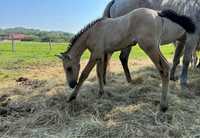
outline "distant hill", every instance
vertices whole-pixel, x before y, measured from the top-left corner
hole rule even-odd
[[[44,42],[48,42],[50,40],[53,42],[65,42],[70,40],[73,35],[74,34],[60,31],[42,31],[38,29],[29,29],[21,27],[16,27],[16,28],[0,29],[0,35],[7,35],[11,33],[18,33],[30,36],[32,38],[28,41],[35,41]]]

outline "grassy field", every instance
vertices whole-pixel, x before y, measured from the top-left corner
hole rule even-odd
[[[16,52],[12,52],[11,41],[6,41],[8,42],[0,42],[0,79],[4,79],[15,78],[19,76],[20,76],[24,69],[29,68],[34,68],[40,66],[56,66],[54,65],[60,63],[60,60],[55,57],[55,54],[59,54],[61,52],[65,51],[68,47],[66,43],[59,43],[53,44],[51,51],[49,48],[49,44],[47,43],[33,42],[16,42]],[[133,48],[132,53],[131,51],[130,59],[143,59],[147,58],[147,57],[141,49],[138,46]],[[162,46],[162,50],[164,54],[167,58],[171,58],[174,50],[174,47],[170,45],[166,46]],[[89,51],[87,51],[82,55],[82,60],[88,59],[90,55]],[[119,53],[121,52],[116,52],[113,56],[114,61],[115,60],[119,60]]]
[[[0,42],[0,67],[3,68],[10,68],[24,66],[28,65],[37,64],[48,62],[57,61],[57,59],[54,55],[64,51],[67,49],[67,44],[63,43],[61,43],[53,44],[52,50],[49,50],[49,46],[48,43],[32,42],[17,42],[16,45],[16,52],[12,52],[11,43],[12,42]],[[147,57],[139,47],[134,47],[130,56],[130,58],[143,59]],[[168,46],[162,46],[161,48],[164,54],[167,58],[171,58],[174,49],[175,48],[170,45],[166,45]],[[90,55],[88,51],[86,51],[82,57],[83,59],[87,59]],[[117,52],[113,55],[113,59],[118,60],[119,52]]]
[[[11,52],[11,46],[10,42],[5,42],[0,44],[0,102],[0,137],[5,138],[74,138],[134,138],[150,137],[155,138],[194,138],[199,137],[200,127],[200,102],[199,98],[200,94],[200,74],[198,70],[189,69],[189,88],[183,92],[178,82],[170,82],[168,97],[169,103],[169,110],[165,113],[159,112],[159,108],[161,89],[161,81],[159,73],[141,50],[137,47],[134,48],[131,54],[129,64],[133,80],[131,83],[127,83],[121,66],[118,57],[119,52],[114,54],[111,64],[112,68],[110,76],[109,74],[105,88],[105,93],[109,93],[111,96],[105,95],[101,98],[98,97],[98,83],[95,70],[92,71],[91,74],[80,90],[80,93],[75,102],[67,103],[67,100],[72,91],[66,84],[66,80],[61,62],[54,55],[66,50],[66,44],[54,44],[51,51],[49,51],[48,43],[17,42],[16,52]],[[171,58],[175,47],[165,46],[161,48],[167,58]],[[89,51],[83,55],[81,65],[85,65],[85,61],[89,56]],[[16,81],[19,77],[28,78],[17,83]],[[179,66],[176,73],[181,71]]]
[[[49,46],[48,43],[26,42],[17,42],[16,45],[16,52],[12,52],[11,43],[12,42],[1,42],[0,45],[0,57],[1,59],[0,64],[1,68],[18,68],[23,67],[27,65],[40,64],[40,63],[45,64],[45,62],[52,61],[56,60],[56,57],[54,55],[65,50],[66,48],[66,44],[62,43],[57,44],[53,45],[53,46],[52,50],[49,50]]]

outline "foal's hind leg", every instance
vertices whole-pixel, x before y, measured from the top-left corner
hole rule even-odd
[[[167,96],[169,84],[169,70],[170,68],[167,61],[164,57],[160,51],[158,46],[154,45],[150,45],[147,43],[149,45],[141,44],[140,45],[140,46],[144,51],[151,59],[159,71],[162,81],[162,93],[160,103],[160,108],[162,111],[166,111],[168,109],[168,105]]]
[[[122,50],[121,51],[120,56],[120,60],[123,67],[126,78],[129,84],[132,80],[128,66],[128,60],[132,47],[130,46]]]

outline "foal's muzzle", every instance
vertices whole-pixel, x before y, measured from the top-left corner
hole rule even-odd
[[[69,82],[70,89],[71,87],[72,89],[75,88],[76,84],[77,86],[77,82],[76,81],[73,81]]]

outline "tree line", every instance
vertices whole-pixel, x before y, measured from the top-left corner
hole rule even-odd
[[[60,31],[42,31],[38,29],[28,29],[20,27],[15,28],[1,29],[0,30],[0,35],[7,35],[11,33],[18,33],[22,34],[27,35],[31,38],[29,39],[23,40],[25,41],[29,41],[46,42],[50,42],[48,41],[55,42],[65,42],[70,40],[73,35],[74,34]]]

